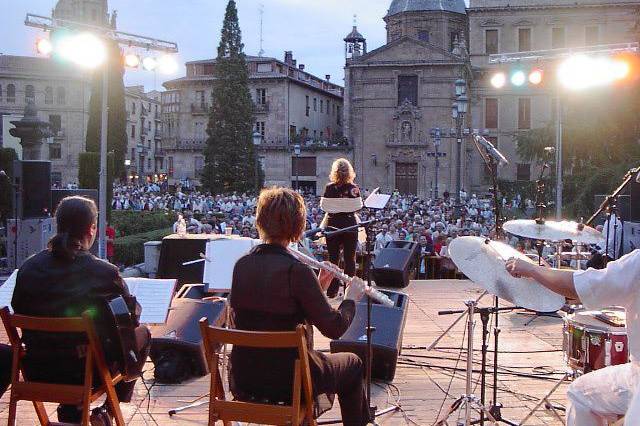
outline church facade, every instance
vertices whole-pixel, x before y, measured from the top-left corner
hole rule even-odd
[[[363,187],[371,189],[379,187],[387,192],[396,189],[403,193],[426,197],[456,189],[456,124],[452,116],[452,104],[455,100],[455,81],[462,79],[469,84],[472,76],[466,45],[468,34],[467,18],[464,0],[393,0],[385,19],[388,43],[372,51],[367,51],[365,38],[355,29],[346,37],[345,96],[345,135],[354,145],[354,162],[359,182]],[[475,158],[464,136],[462,142],[462,189],[469,166]],[[468,113],[462,122],[462,128],[468,127],[470,122]],[[436,128],[440,137],[436,138]]]

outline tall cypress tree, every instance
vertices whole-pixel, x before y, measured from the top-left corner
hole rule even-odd
[[[109,62],[108,66],[109,80],[108,107],[109,105],[108,121],[107,150],[114,153],[114,169],[113,177],[122,178],[125,172],[124,163],[127,147],[125,93],[123,79],[124,68],[122,64],[119,46],[115,41],[108,45]],[[93,78],[89,110],[89,118],[87,126],[86,147],[86,152],[100,152],[100,138],[102,103],[102,72],[96,71]]]
[[[212,105],[207,129],[208,137],[205,154],[206,162],[202,176],[203,184],[209,191],[217,193],[233,191],[248,191],[254,187],[256,178],[254,169],[255,153],[252,141],[253,119],[253,105],[248,86],[249,77],[244,54],[235,0],[229,0],[226,10],[216,62],[215,81],[213,87]]]

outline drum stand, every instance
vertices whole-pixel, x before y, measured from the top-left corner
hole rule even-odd
[[[549,399],[557,390],[561,385],[567,381],[570,381],[578,377],[578,373],[574,370],[567,370],[564,375],[552,388],[537,404],[527,415],[521,422],[520,425],[524,425],[527,420],[532,417],[535,412],[538,411],[543,404],[545,405],[545,408],[550,409],[557,418],[562,422],[565,420],[559,415],[557,411],[562,409],[553,405],[549,400]]]
[[[467,354],[466,377],[466,384],[465,393],[453,402],[448,412],[443,419],[437,421],[436,425],[441,426],[448,425],[447,421],[456,411],[464,409],[464,422],[457,424],[461,426],[469,426],[478,422],[471,421],[471,410],[480,412],[482,421],[485,415],[494,424],[496,424],[496,420],[489,409],[484,406],[479,398],[472,393],[473,355],[473,337],[475,325],[474,315],[477,305],[476,301],[471,300],[465,302],[467,309]]]

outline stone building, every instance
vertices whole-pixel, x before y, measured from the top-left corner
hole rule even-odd
[[[508,83],[502,89],[495,89],[490,83],[491,76],[499,69],[507,73],[514,68],[489,64],[489,54],[507,54],[520,52],[595,46],[638,41],[640,1],[625,0],[471,0],[468,15],[470,31],[470,59],[476,73],[472,90],[475,99],[472,106],[473,128],[489,128],[491,138],[510,161],[510,165],[500,168],[500,175],[502,179],[528,181],[536,178],[535,167],[518,158],[514,136],[518,131],[555,125],[556,88],[551,79],[554,63],[550,61],[524,62],[519,65],[526,69],[534,65],[546,72],[547,83],[537,86],[526,84],[518,88]],[[482,181],[482,170],[477,170],[470,178],[476,181]]]
[[[456,138],[444,137],[440,146],[439,169],[436,173],[436,150],[430,133],[433,128],[445,129],[444,136],[450,135],[450,129],[455,127],[451,111],[455,95],[454,83],[458,79],[470,80],[471,72],[466,51],[467,20],[464,0],[393,0],[384,19],[387,30],[387,44],[368,52],[364,38],[355,28],[346,38],[345,95],[345,136],[354,146],[354,159],[359,185],[371,189],[379,187],[386,191],[397,189],[401,192],[429,196],[438,188],[440,193],[455,190]],[[464,140],[462,152],[464,171],[473,157],[468,145]]]
[[[249,87],[255,106],[255,133],[260,135],[259,157],[264,171],[267,185],[299,186],[315,192],[324,186],[330,163],[337,157],[350,156],[351,148],[343,139],[342,121],[343,113],[343,88],[331,82],[329,75],[322,79],[307,72],[303,64],[297,64],[291,52],[285,52],[284,62],[274,58],[247,56],[247,63],[250,75]],[[188,180],[198,186],[200,172],[204,166],[204,149],[207,137],[206,131],[214,81],[215,59],[190,62],[186,63],[186,76],[163,83],[166,91],[162,93],[162,110],[165,127],[162,142],[162,147],[170,183]],[[299,155],[294,152],[296,144],[300,147]]]
[[[160,97],[160,92],[154,91],[146,93],[143,86],[125,87],[125,105],[127,121],[127,133],[128,143],[126,156],[127,172],[129,179],[134,180],[137,175],[140,181],[155,181],[163,178],[166,171],[161,149],[162,121]]]
[[[65,65],[46,58],[0,55],[0,146],[15,148],[20,153],[19,141],[9,135],[10,121],[21,118],[27,102],[34,102],[37,109],[39,118],[52,124],[54,133],[43,153],[43,158],[52,160],[52,183],[65,184],[77,182],[79,153],[84,152],[87,123],[89,116],[89,103],[91,86],[90,75],[71,65]]]

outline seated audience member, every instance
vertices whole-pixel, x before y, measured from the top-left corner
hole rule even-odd
[[[119,369],[118,362],[121,350],[115,324],[107,312],[107,303],[117,297],[124,297],[135,323],[136,355],[141,370],[148,356],[150,345],[150,331],[139,323],[140,308],[135,298],[131,296],[126,285],[115,266],[92,255],[89,250],[95,239],[97,227],[96,222],[98,213],[94,201],[76,196],[63,199],[56,211],[57,234],[50,241],[47,249],[29,258],[18,271],[12,305],[16,314],[40,317],[78,317],[87,311],[92,312],[98,334],[102,341],[107,363],[116,373]],[[86,339],[75,334],[58,334],[24,331],[23,338],[26,352],[23,364],[27,380],[64,384],[81,384],[84,380],[84,363]],[[59,422],[79,423],[81,419],[81,407],[60,404],[57,411]],[[111,424],[111,415],[105,406],[93,409],[91,425]],[[129,402],[132,397],[135,381],[117,383],[116,392],[120,401]],[[101,383],[96,374],[93,381],[97,387]]]
[[[336,340],[347,330],[355,314],[355,289],[349,286],[344,300],[336,310],[330,306],[324,294],[333,277],[324,271],[317,277],[312,269],[299,261],[287,249],[289,242],[298,241],[305,228],[306,209],[303,198],[292,189],[272,188],[262,192],[258,201],[256,222],[263,244],[256,247],[238,261],[234,268],[230,301],[234,323],[237,329],[257,331],[294,331],[299,324],[313,324],[322,334]],[[362,362],[357,355],[350,353],[327,354],[313,350],[313,335],[308,329],[309,361],[317,412],[328,408],[322,402],[333,399],[333,394],[338,393],[343,423],[350,426],[366,425],[369,419]],[[296,350],[276,350],[234,347],[231,354],[230,388],[236,398],[242,400],[290,401],[293,378],[293,367],[297,354]]]

